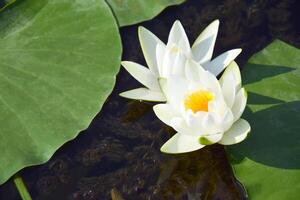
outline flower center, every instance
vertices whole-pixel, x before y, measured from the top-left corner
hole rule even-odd
[[[214,97],[212,93],[208,91],[202,90],[198,90],[198,91],[191,93],[185,98],[184,102],[185,108],[186,110],[190,109],[195,113],[199,111],[203,111],[207,112],[208,110],[208,104]]]

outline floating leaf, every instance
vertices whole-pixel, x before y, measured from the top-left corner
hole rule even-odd
[[[72,1],[52,0],[18,0],[14,6],[2,12],[0,16],[0,114],[1,121],[0,126],[0,183],[4,182],[12,175],[24,167],[42,163],[48,160],[57,149],[66,142],[74,138],[79,132],[87,127],[93,118],[99,111],[102,105],[112,90],[115,82],[115,77],[119,69],[121,46],[117,25],[109,7],[103,0],[76,0]]]
[[[178,5],[186,0],[107,0],[107,2],[111,7],[119,23],[119,26],[125,26],[130,25],[151,19],[161,12],[164,9],[168,6],[174,5]]]
[[[248,139],[244,142],[228,149],[238,179],[246,186],[250,199],[255,200],[267,200],[298,199],[300,195],[300,128],[299,124],[300,120],[300,50],[280,41],[276,41],[251,58],[243,72],[246,87],[249,92],[249,97],[248,108],[245,117],[250,123],[252,127],[252,131]]]

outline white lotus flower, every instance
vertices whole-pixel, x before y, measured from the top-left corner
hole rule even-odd
[[[155,105],[153,109],[158,118],[168,125],[174,128],[177,132],[174,136],[165,143],[161,148],[161,152],[172,153],[181,153],[193,151],[200,149],[207,145],[218,143],[225,145],[230,145],[240,142],[245,139],[250,129],[249,123],[245,120],[240,118],[246,106],[247,97],[245,89],[241,87],[241,77],[239,68],[234,61],[227,68],[219,81],[212,73],[204,69],[192,60],[188,60],[185,66],[185,70],[186,78],[175,76],[170,77],[162,83],[162,87],[167,99],[167,103]]]
[[[199,36],[191,47],[190,46],[189,41],[183,27],[179,21],[175,21],[171,29],[168,40],[166,45],[152,33],[143,27],[139,27],[139,38],[146,62],[149,68],[148,68],[136,63],[128,61],[123,61],[122,64],[129,73],[137,80],[146,87],[136,89],[121,93],[120,95],[126,98],[153,101],[166,101],[165,97],[161,90],[159,82],[158,83],[159,78],[167,78],[171,75],[184,76],[184,68],[186,59],[193,59],[207,70],[216,76],[220,74],[226,66],[234,60],[240,53],[242,49],[234,49],[226,52],[217,57],[212,60],[213,51],[218,31],[219,21],[215,20],[209,25],[206,28]]]

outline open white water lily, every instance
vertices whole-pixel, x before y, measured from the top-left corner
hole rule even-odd
[[[143,27],[139,27],[139,39],[148,68],[136,63],[128,61],[123,61],[122,64],[127,71],[137,80],[145,86],[145,87],[140,88],[124,92],[120,94],[121,96],[132,99],[155,101],[166,101],[165,97],[161,90],[161,87],[159,83],[159,78],[167,78],[172,75],[184,76],[184,68],[186,59],[192,59],[203,66],[203,68],[211,72],[215,76],[219,75],[225,68],[231,62],[240,54],[241,49],[236,49],[230,50],[213,59],[212,60],[213,51],[218,31],[219,23],[218,19],[214,21],[206,27],[204,31],[200,34],[192,46],[190,46],[188,38],[181,23],[178,20],[174,22],[169,35],[167,44],[165,44],[151,32]]]
[[[240,142],[245,139],[250,130],[250,124],[245,120],[240,118],[246,106],[247,96],[245,89],[241,85],[241,77],[239,67],[234,61],[227,67],[219,81],[214,74],[206,70],[193,60],[187,60],[185,67],[185,73],[186,77],[172,76],[162,82],[162,88],[167,99],[167,103],[155,105],[153,109],[158,118],[168,125],[174,128],[178,132],[161,147],[161,151],[167,153],[183,153],[197,150],[211,144],[218,143],[225,145],[230,145]]]

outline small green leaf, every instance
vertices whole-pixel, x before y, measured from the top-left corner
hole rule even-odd
[[[285,43],[280,41],[275,41],[265,49],[255,55],[251,58],[242,74],[246,87],[249,92],[249,97],[248,108],[243,117],[248,120],[252,128],[252,134],[242,143],[228,148],[228,152],[230,157],[239,159],[232,159],[232,163],[236,173],[237,178],[246,186],[250,199],[255,200],[279,200],[288,199],[290,200],[299,199],[300,193],[300,128],[299,124],[300,120],[300,50]]]
[[[164,9],[168,6],[174,5],[178,5],[186,0],[106,0],[107,2],[111,7],[119,23],[119,26],[125,26],[130,25],[151,19],[161,12]]]
[[[48,160],[61,145],[77,136],[80,131],[86,128],[97,113],[112,90],[115,82],[115,77],[119,70],[121,50],[121,44],[117,25],[109,7],[103,0],[76,0],[72,1],[52,0],[18,0],[15,5],[4,10],[0,15],[0,121],[0,185],[16,172],[25,167],[42,163]]]

